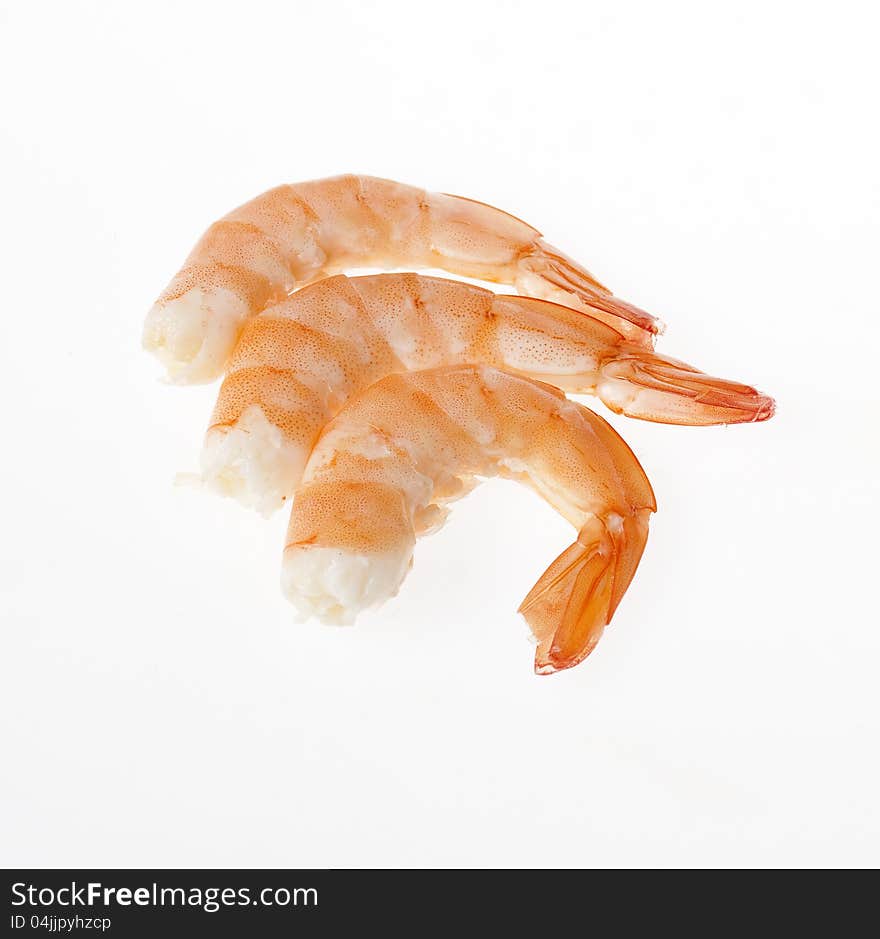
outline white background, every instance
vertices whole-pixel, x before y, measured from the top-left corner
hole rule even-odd
[[[675,866],[873,865],[880,861],[877,565],[878,487],[878,24],[872,4],[520,3],[25,3],[1,2],[3,344],[2,564],[2,862],[7,865],[258,866],[492,865]],[[143,314],[210,221],[270,186],[344,172],[380,175],[488,201],[529,220],[621,294],[668,320],[659,350],[774,394],[779,415],[766,425],[700,429],[655,426],[611,417],[650,473],[660,503],[641,570],[597,652],[578,669],[537,679],[517,603],[572,535],[547,505],[509,483],[487,484],[456,508],[447,530],[421,544],[403,595],[350,631],[294,624],[276,585],[285,517],[266,522],[234,505],[171,484],[176,471],[193,469],[216,388],[170,388],[139,346]]]

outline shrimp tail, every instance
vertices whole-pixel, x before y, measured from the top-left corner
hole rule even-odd
[[[613,411],[634,418],[667,424],[706,425],[766,421],[775,413],[775,401],[748,385],[708,375],[678,360],[635,348],[631,353],[616,357],[602,365],[596,391],[601,400]]]
[[[623,517],[614,513],[603,518],[593,517],[580,532],[577,541],[563,552],[549,567],[523,601],[520,608],[538,642],[535,663],[536,674],[549,674],[575,666],[588,656],[597,643],[634,576],[647,540],[650,508],[643,508]]]
[[[586,269],[554,247],[539,238],[530,253],[518,261],[517,289],[529,295],[579,308],[616,329],[628,339],[648,348],[652,348],[654,335],[662,333],[666,327],[662,321],[634,305],[614,295]]]

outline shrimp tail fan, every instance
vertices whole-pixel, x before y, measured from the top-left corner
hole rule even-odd
[[[630,354],[619,355],[603,365],[596,390],[599,397],[612,410],[638,419],[671,424],[706,425],[766,421],[774,415],[775,401],[751,386],[706,374],[681,361],[644,350],[633,349]]]
[[[581,529],[577,541],[566,549],[548,568],[521,604],[520,608],[538,642],[535,663],[536,674],[549,674],[575,666],[588,656],[597,643],[634,576],[647,540],[650,509],[638,509],[625,517],[610,515],[604,518],[594,517]]]
[[[557,301],[569,306],[585,305],[584,311],[609,324],[631,340],[649,348],[653,346],[654,336],[666,329],[661,319],[614,295],[585,268],[540,238],[536,243],[534,250],[519,260],[518,286],[527,294]],[[555,291],[569,296],[569,302],[565,300]],[[573,304],[571,298],[577,298]]]

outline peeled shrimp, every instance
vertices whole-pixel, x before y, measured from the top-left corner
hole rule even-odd
[[[361,611],[395,595],[409,569],[417,537],[441,526],[447,513],[446,504],[470,490],[478,477],[503,476],[531,486],[578,530],[577,540],[552,563],[519,607],[538,642],[534,669],[542,675],[576,665],[591,652],[634,576],[647,539],[649,515],[657,508],[650,484],[630,448],[604,420],[547,385],[480,365],[450,367],[386,377],[355,398],[325,427],[311,455],[296,495],[284,552],[281,583],[285,594],[304,616],[314,615],[327,622],[349,622]]]
[[[613,411],[640,419],[677,424],[713,424],[764,420],[772,414],[773,401],[749,386],[710,377],[689,366],[646,350],[591,316],[543,300],[498,295],[466,283],[412,274],[386,274],[352,278],[338,276],[314,283],[248,321],[232,357],[229,372],[222,385],[202,452],[202,477],[208,486],[267,514],[279,507],[294,489],[320,428],[355,394],[388,374],[458,364],[487,364],[547,381],[568,391],[595,394]]]
[[[580,310],[588,302],[590,314],[609,323],[634,342],[650,348],[658,321],[637,308],[611,295],[588,271],[544,241],[537,229],[498,209],[462,197],[433,193],[387,180],[363,176],[347,175],[275,188],[242,205],[209,228],[147,316],[143,337],[144,346],[163,362],[171,379],[183,383],[211,381],[222,373],[244,322],[265,307],[282,299],[298,286],[351,267],[440,268],[460,275],[513,285],[522,294],[552,300]]]

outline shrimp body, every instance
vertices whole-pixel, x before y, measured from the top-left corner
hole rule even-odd
[[[211,381],[221,374],[244,322],[268,305],[282,299],[296,287],[351,267],[439,268],[462,275],[515,286],[519,293],[555,301],[583,311],[589,302],[591,315],[604,319],[634,342],[649,348],[659,323],[647,314],[614,296],[586,270],[543,240],[538,230],[501,210],[465,198],[429,192],[392,181],[363,176],[348,175],[274,188],[229,213],[207,230],[148,315],[143,336],[144,346],[163,362],[172,380],[183,383]]]
[[[244,328],[219,394],[202,453],[202,477],[210,487],[268,514],[292,494],[320,429],[351,397],[386,375],[460,364],[486,364],[538,379],[572,392],[598,395],[612,410],[646,420],[687,424],[731,423],[766,419],[772,412],[772,401],[748,386],[711,377],[631,343],[617,331],[593,317],[547,301],[497,294],[465,283],[413,274],[385,274],[353,278],[339,275],[309,286],[250,320]]]
[[[632,579],[647,539],[649,517],[656,507],[652,489],[638,461],[618,434],[595,413],[570,401],[555,388],[483,365],[448,367],[383,378],[354,399],[324,428],[312,453],[295,496],[282,567],[282,588],[300,612],[330,622],[349,622],[360,612],[396,594],[411,564],[416,537],[442,525],[447,503],[468,492],[478,477],[500,476],[520,481],[534,489],[578,530],[577,540],[553,562],[520,607],[538,641],[535,670],[545,674],[575,665],[591,652]]]

